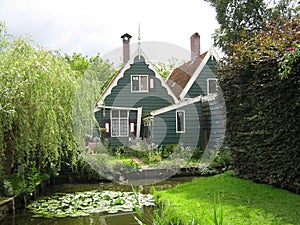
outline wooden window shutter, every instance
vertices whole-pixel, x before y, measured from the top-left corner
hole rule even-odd
[[[106,128],[108,127],[110,129],[108,131],[104,131],[103,134],[104,137],[106,138],[111,136],[111,132],[110,134],[111,128],[111,124],[110,119],[104,119],[103,122],[103,127]]]
[[[149,84],[148,82],[149,88],[149,92],[154,92],[155,90],[155,77],[149,76]]]

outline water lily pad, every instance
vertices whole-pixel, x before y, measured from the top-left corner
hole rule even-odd
[[[121,212],[132,212],[135,206],[155,206],[153,196],[148,194],[146,195],[139,193],[136,194],[132,192],[121,192],[105,191],[101,192],[97,191],[89,191],[87,192],[79,192],[72,194],[63,194],[61,193],[35,201],[28,206],[28,208],[34,215],[34,217],[42,217],[46,218],[61,217],[72,217],[87,216],[91,214],[100,213],[109,213],[109,214]]]

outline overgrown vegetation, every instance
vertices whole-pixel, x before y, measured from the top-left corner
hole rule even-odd
[[[101,59],[99,55],[88,60],[79,54],[75,54],[71,57],[63,56],[57,51],[49,51],[36,44],[26,36],[18,37],[13,37],[7,32],[5,24],[0,22],[0,59],[1,63],[0,70],[0,116],[0,194],[14,195],[22,193],[26,194],[34,191],[36,186],[43,180],[55,176],[62,168],[72,172],[80,170],[79,165],[83,165],[80,153],[84,146],[83,132],[85,128],[84,120],[91,120],[93,116],[93,108],[103,82],[114,70],[109,64]]]
[[[246,40],[250,40],[256,37],[257,32],[263,31],[267,28],[266,21],[276,21],[284,25],[280,19],[289,20],[299,14],[299,2],[292,0],[250,0],[252,1],[244,0],[204,0],[211,3],[211,4],[216,10],[217,15],[216,18],[220,26],[215,32],[213,36],[214,38],[215,45],[222,49],[225,54],[231,54],[235,44],[243,43]],[[254,46],[259,48],[259,45]],[[265,39],[258,39],[262,41]]]
[[[224,147],[219,151],[211,165],[204,164],[202,159],[204,151],[197,148],[195,149],[188,147],[181,147],[175,144],[167,145],[163,147],[159,147],[154,145],[149,145],[142,141],[136,141],[135,145],[130,147],[124,146],[120,146],[114,150],[100,145],[91,152],[88,150],[84,157],[85,159],[94,170],[103,177],[112,180],[127,183],[132,179],[140,175],[144,166],[162,169],[176,169],[184,168],[191,173],[196,173],[204,175],[210,175],[222,172],[227,170],[232,166],[232,162],[229,149]]]
[[[300,209],[300,196],[281,189],[276,189],[269,185],[259,184],[246,180],[235,177],[230,170],[226,173],[209,177],[196,178],[191,182],[179,185],[172,189],[156,192],[155,195],[161,206],[159,214],[160,223],[153,223],[156,224],[233,224],[272,224],[276,225],[293,224],[298,224],[299,220],[297,213]]]
[[[299,49],[300,41],[299,37],[300,31],[299,25],[300,21],[298,16],[288,20],[280,18],[276,21],[266,21],[263,30],[257,31],[252,39],[244,38],[242,42],[234,45],[231,53],[225,57],[221,65],[220,76],[220,85],[223,91],[227,109],[227,130],[226,137],[231,149],[235,171],[240,176],[257,181],[272,184],[299,193],[300,189],[299,173],[300,169],[299,144],[299,124],[298,116],[300,101],[299,76],[300,66]]]
[[[299,126],[295,125],[299,123],[298,116],[300,101],[299,97],[300,43],[300,6],[298,1],[288,0],[277,0],[271,1],[257,0],[253,1],[239,0],[206,0],[216,9],[217,17],[220,27],[214,34],[214,40],[216,45],[224,50],[226,56],[222,59],[219,69],[220,84],[226,101],[227,117],[226,144],[228,143],[232,154],[235,171],[239,176],[260,182],[264,182],[294,191],[299,193],[300,189],[299,173],[300,169],[299,144]]]
[[[74,74],[70,68],[59,55],[54,52],[50,52],[40,47],[33,44],[28,38],[24,37],[16,38],[12,39],[6,32],[3,24],[1,24],[1,45],[0,58],[1,62],[0,73],[0,81],[1,85],[0,98],[0,139],[1,163],[3,171],[3,176],[1,180],[9,178],[10,174],[17,173],[21,176],[26,176],[26,174],[34,179],[30,174],[35,169],[51,174],[52,170],[59,170],[61,166],[62,162],[69,163],[71,167],[75,165],[77,155],[75,145],[75,138],[72,131],[72,110],[74,98],[74,88],[76,83]],[[31,163],[36,161],[36,166]],[[28,183],[28,188],[32,185]]]

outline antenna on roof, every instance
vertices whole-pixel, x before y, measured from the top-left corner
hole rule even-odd
[[[139,61],[140,59],[141,51],[140,46],[141,42],[140,44],[141,37],[140,32],[140,22],[138,25],[138,51]]]

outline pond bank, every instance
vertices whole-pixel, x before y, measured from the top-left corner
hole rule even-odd
[[[37,186],[35,190],[32,194],[22,195],[18,195],[10,197],[8,197],[0,202],[0,220],[6,216],[8,214],[14,214],[16,210],[22,209],[27,203],[33,200],[38,196],[43,193],[45,189],[51,185],[51,181],[49,180],[39,183],[41,184]]]
[[[110,179],[104,178],[105,177],[93,179],[86,176],[82,177],[76,176],[71,176],[68,174],[63,174],[56,178],[52,181],[56,184],[71,183],[86,183],[109,182],[115,182],[127,185],[141,186],[151,185],[164,180],[175,177],[201,176],[209,176],[224,172],[222,169],[217,166],[211,167],[207,167],[191,166],[179,168],[180,167],[166,168],[161,168],[146,166],[142,166],[141,168],[130,171],[120,171],[110,172],[109,175]],[[151,182],[147,182],[148,179]]]
[[[10,224],[20,225],[24,224],[29,225],[51,225],[54,223],[57,225],[74,225],[72,224],[90,225],[91,221],[93,221],[93,224],[104,224],[102,220],[105,220],[107,225],[119,225],[118,221],[122,220],[122,224],[125,225],[122,219],[127,218],[128,224],[132,224],[132,219],[133,215],[131,214],[126,215],[122,214],[110,215],[96,214],[89,216],[85,217],[71,218],[72,217],[50,219],[36,218],[32,217],[32,215],[29,210],[25,209],[23,204],[23,207],[19,207],[16,211],[16,215],[9,214],[0,221],[0,225],[12,225]],[[100,182],[86,183],[77,183],[79,184],[70,183],[58,184],[56,183],[46,187],[43,191],[39,193],[39,197],[46,196],[51,196],[56,193],[72,193],[84,191],[97,190],[110,190],[126,192],[128,191],[132,191],[132,187],[129,185],[123,185],[118,183],[112,182]],[[163,190],[171,188],[176,186],[181,183],[192,181],[193,177],[178,177],[174,178],[171,178],[162,182],[155,184],[155,190]],[[136,187],[137,191],[144,193],[152,193],[152,186],[145,186],[143,187]],[[152,218],[154,209],[152,207],[149,212],[147,217]]]
[[[0,220],[5,214],[9,214],[14,212],[14,210],[23,208],[27,201],[34,200],[37,196],[42,195],[47,192],[53,187],[57,185],[64,184],[68,184],[81,183],[86,183],[90,185],[95,184],[98,188],[99,183],[103,183],[112,184],[109,190],[115,190],[116,186],[113,182],[109,180],[104,178],[98,179],[90,179],[87,177],[70,176],[69,174],[64,174],[66,175],[61,175],[51,180],[45,181],[40,184],[36,189],[33,195],[22,196],[18,196],[12,197],[0,202]],[[165,181],[169,178],[193,177],[200,176],[216,174],[216,170],[207,170],[204,174],[203,170],[202,170],[197,167],[188,167],[173,169],[164,169],[148,167],[142,167],[142,169],[128,174],[128,179],[134,179],[133,185],[138,186],[143,186],[145,190],[151,191],[151,185],[147,188],[144,186],[155,184],[160,182]],[[117,187],[118,190],[122,190],[131,191],[131,186],[129,181],[126,185],[122,184]],[[158,184],[156,189],[164,189],[172,187],[166,181],[164,187],[162,187]],[[192,180],[188,178],[187,180]]]

